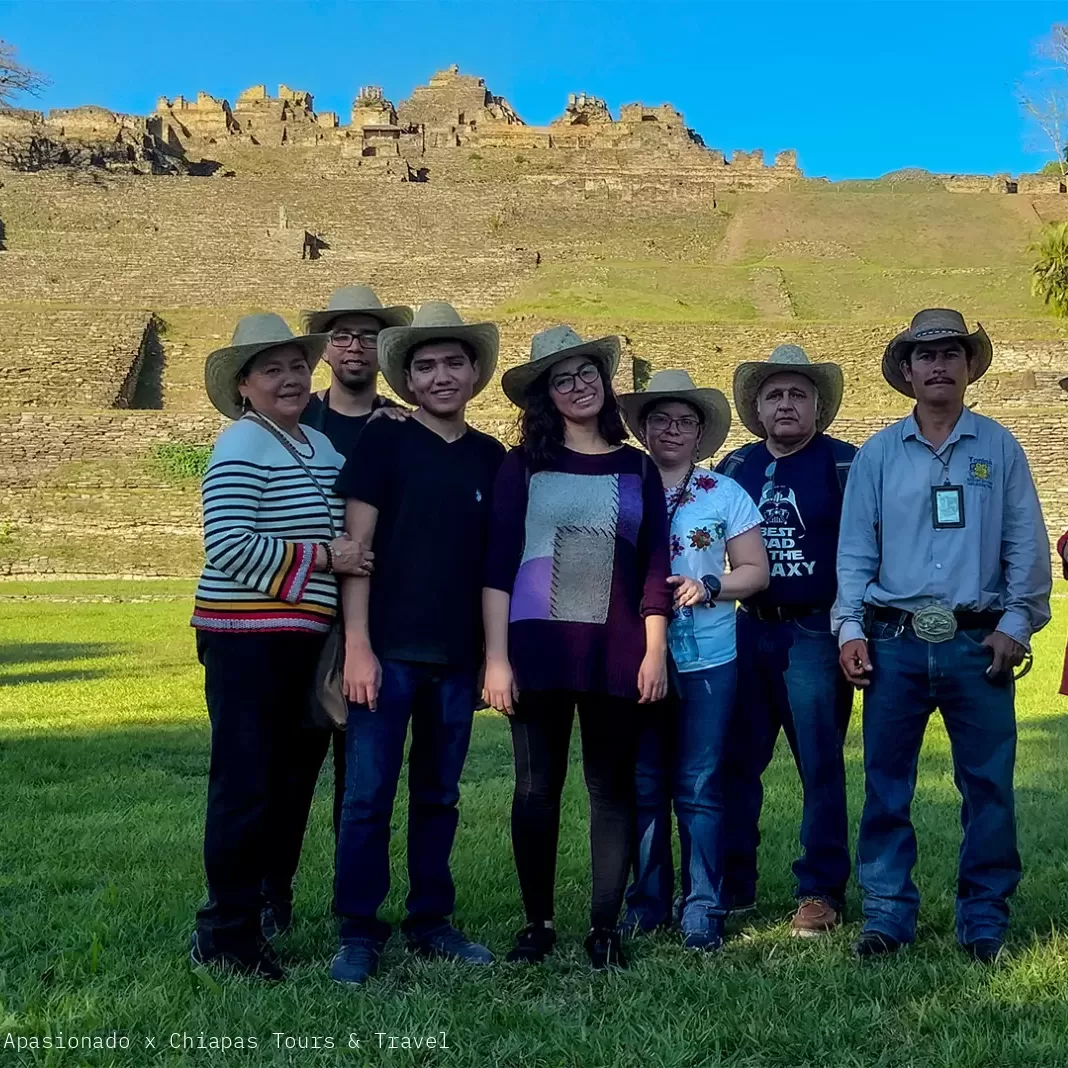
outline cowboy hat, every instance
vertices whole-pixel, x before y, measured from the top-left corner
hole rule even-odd
[[[969,364],[969,384],[974,383],[988,370],[992,360],[992,347],[990,339],[981,324],[977,323],[977,329],[969,334],[961,312],[949,309],[925,309],[915,315],[908,329],[898,334],[887,346],[882,361],[882,372],[886,380],[895,390],[909,397],[915,397],[914,387],[905,379],[900,366],[901,362],[909,358],[913,347],[920,341],[951,339],[959,340],[971,356]]]
[[[327,331],[333,321],[345,314],[362,314],[371,316],[381,321],[384,327],[390,327],[408,325],[412,320],[412,309],[405,305],[385,307],[370,287],[359,285],[350,285],[335,290],[329,298],[326,309],[321,311],[307,310],[301,313],[302,323],[309,334]]]
[[[506,372],[502,377],[502,388],[507,397],[519,408],[525,408],[529,390],[538,377],[554,365],[570,357],[586,355],[600,362],[610,378],[614,375],[619,362],[620,342],[618,336],[608,336],[585,342],[571,327],[561,324],[542,331],[534,335],[531,342],[531,352],[528,362]]]
[[[805,376],[813,382],[819,397],[815,426],[817,432],[823,433],[834,420],[842,401],[844,385],[840,366],[831,362],[812,363],[803,348],[793,344],[782,344],[774,349],[767,361],[750,361],[741,363],[735,370],[733,385],[735,407],[742,422],[756,437],[767,438],[767,432],[756,416],[756,401],[760,388],[766,380],[776,374],[792,372]]]
[[[685,370],[661,370],[652,375],[645,391],[622,394],[618,399],[630,431],[645,445],[643,411],[661,401],[677,400],[687,403],[699,411],[703,417],[702,431],[694,456],[695,461],[701,461],[713,455],[725,441],[731,424],[731,413],[729,404],[723,392],[713,388],[697,388]]]
[[[221,413],[232,419],[240,418],[243,411],[242,398],[238,389],[238,381],[244,367],[257,355],[272,348],[288,345],[298,346],[304,353],[310,368],[314,369],[329,338],[326,334],[294,335],[283,318],[275,313],[260,313],[243,316],[238,322],[233,332],[231,344],[210,353],[205,364],[205,386],[210,400]]]
[[[489,322],[465,324],[452,305],[442,301],[427,301],[417,308],[410,325],[388,327],[380,333],[378,343],[379,366],[383,375],[396,394],[411,404],[418,404],[408,385],[406,375],[406,357],[413,347],[427,342],[452,340],[464,342],[472,348],[479,368],[472,396],[481,392],[492,378],[496,367],[499,349],[499,333],[496,325]]]

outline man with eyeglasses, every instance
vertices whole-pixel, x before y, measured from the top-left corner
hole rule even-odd
[[[734,479],[749,493],[762,516],[761,528],[770,564],[769,588],[740,603],[737,620],[738,695],[729,737],[724,792],[727,807],[726,896],[734,913],[755,907],[760,814],[763,800],[762,776],[771,761],[780,728],[786,734],[804,790],[800,833],[801,857],[793,864],[798,905],[791,922],[792,934],[815,938],[839,925],[850,868],[843,747],[853,696],[839,671],[837,644],[830,628],[830,609],[837,593],[836,555],[844,485],[856,448],[825,434],[840,406],[843,390],[842,369],[830,362],[813,363],[798,345],[779,345],[766,362],[742,362],[734,376],[734,400],[739,418],[759,440],[729,454],[716,469]]]
[[[312,396],[300,422],[324,432],[338,451],[346,458],[350,455],[360,434],[373,412],[383,407],[398,408],[394,402],[378,395],[378,334],[384,327],[408,325],[412,319],[412,308],[405,306],[384,307],[371,288],[359,285],[341,287],[331,295],[325,310],[304,312],[304,323],[308,333],[329,333],[330,340],[324,351],[324,360],[331,368],[331,383],[327,390]]]
[[[324,432],[338,452],[347,459],[372,414],[383,407],[405,412],[398,404],[377,394],[378,369],[377,336],[384,327],[410,324],[413,310],[406,306],[384,307],[372,290],[359,284],[336,289],[324,310],[303,312],[306,333],[328,333],[331,337],[323,355],[331,370],[331,384],[322,394],[313,394],[299,422]],[[298,749],[291,764],[293,776],[283,813],[278,813],[278,829],[263,890],[264,900],[261,921],[264,935],[270,939],[286,932],[292,924],[293,882],[298,866],[317,780],[327,753],[333,743],[334,782],[333,819],[336,839],[339,832],[346,772],[344,731],[306,727],[298,733]]]

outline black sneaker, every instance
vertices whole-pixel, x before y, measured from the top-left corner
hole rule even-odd
[[[983,964],[995,964],[1003,949],[1003,943],[997,938],[981,938],[969,943],[961,943],[961,949],[976,962]]]
[[[410,951],[426,958],[456,961],[477,965],[493,964],[494,956],[486,947],[471,941],[459,930],[450,924],[445,924],[421,936],[409,939],[408,946]]]
[[[249,976],[275,982],[284,980],[285,973],[273,948],[265,939],[253,937],[235,939],[228,945],[220,946],[211,933],[194,930],[191,937],[189,957],[191,966],[208,968],[237,975]]]
[[[878,931],[863,932],[853,945],[852,952],[857,958],[867,958],[892,955],[898,952],[901,947],[901,943],[890,936]]]
[[[558,939],[554,928],[544,923],[532,923],[523,928],[516,936],[515,946],[508,954],[506,960],[510,963],[522,963],[537,964],[543,962],[552,952]]]
[[[724,941],[724,919],[719,916],[709,916],[695,928],[683,932],[683,946],[688,949],[709,952],[715,952],[722,948]]]
[[[622,945],[622,939],[617,929],[603,928],[592,928],[583,943],[589,958],[591,967],[595,971],[603,971],[611,969],[624,969],[629,966]]]
[[[332,980],[343,985],[361,985],[377,973],[384,944],[374,939],[356,937],[342,940],[339,948],[331,962],[329,973]]]
[[[261,911],[261,929],[264,938],[270,941],[287,933],[291,929],[293,918],[292,905],[284,902],[272,902],[268,901]]]

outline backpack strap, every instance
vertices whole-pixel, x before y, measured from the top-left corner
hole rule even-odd
[[[737,472],[760,442],[751,442],[729,453],[715,468],[715,472],[730,478],[735,478]]]
[[[829,438],[835,465],[838,484],[840,492],[844,497],[845,488],[851,465],[858,451],[856,447],[849,443],[837,439]]]

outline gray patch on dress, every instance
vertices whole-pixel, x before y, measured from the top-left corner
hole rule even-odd
[[[550,618],[560,621],[603,624],[607,621],[610,600],[615,548],[615,531],[585,526],[568,526],[557,528],[553,548],[552,585],[550,595]]]

